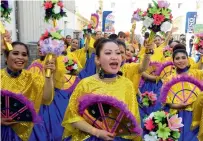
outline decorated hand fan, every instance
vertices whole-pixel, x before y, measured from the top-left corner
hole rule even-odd
[[[84,119],[93,126],[99,129],[105,130],[111,133],[116,133],[117,136],[128,135],[141,135],[142,130],[136,119],[131,112],[127,109],[127,105],[120,101],[119,101],[112,97],[108,96],[102,96],[93,94],[89,94],[84,96],[79,99],[79,112]]]
[[[43,74],[44,70],[43,72],[44,69],[42,68],[44,68],[42,64],[38,62],[35,62],[33,63],[29,66],[27,70],[33,72],[40,73],[38,74]]]
[[[162,102],[162,103],[166,103],[166,99],[167,97],[170,98],[172,103],[177,104],[190,104],[195,101],[198,95],[203,89],[203,84],[197,80],[192,77],[182,75],[184,76],[174,78],[170,81],[162,86],[161,92],[160,99]]]
[[[154,75],[155,74],[157,69],[161,66],[161,63],[157,62],[150,62],[149,67],[147,71],[150,73],[148,74]]]
[[[161,65],[161,67],[159,67],[156,73],[156,75],[161,77],[162,79],[166,77],[170,76],[175,69],[174,64],[173,66],[173,62],[169,61],[170,62],[167,62]]]
[[[23,121],[30,122],[34,122],[36,123],[40,121],[40,117],[37,114],[32,103],[27,98],[20,94],[16,94],[8,91],[2,90],[1,91],[1,116],[4,118],[10,118],[16,121]]]

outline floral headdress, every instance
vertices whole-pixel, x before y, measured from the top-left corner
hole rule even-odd
[[[64,50],[64,41],[62,40],[63,38],[61,34],[60,34],[61,32],[62,31],[57,28],[50,28],[46,30],[44,34],[43,33],[41,37],[40,38],[40,43],[39,41],[41,48],[41,50],[43,54],[53,54],[57,56],[61,55],[61,54]]]
[[[169,113],[162,111],[152,112],[145,120],[144,118],[144,132],[146,133],[144,136],[144,140],[147,141],[158,141],[162,140],[171,141],[175,141],[179,139],[180,137],[180,128],[184,126],[182,123],[182,118],[177,115],[178,114],[173,115]]]
[[[3,20],[4,21],[10,22],[11,20],[10,15],[12,11],[12,8],[9,7],[8,0],[1,0],[1,8],[0,6],[1,10],[1,17]]]
[[[203,48],[203,33],[198,34],[194,35],[197,37],[195,37],[194,46],[197,51],[200,49],[198,48]]]
[[[64,12],[63,6],[64,8],[63,2],[60,0],[45,0],[43,5],[45,10],[45,18],[44,18],[47,23],[50,20],[58,20],[62,18],[63,17],[67,17],[66,12]]]
[[[72,59],[68,59],[66,56],[64,59],[65,67],[67,71],[68,74],[76,74],[78,70],[78,65],[76,61]]]
[[[167,46],[163,49],[163,53],[164,57],[170,57],[172,55],[173,49],[171,47]]]

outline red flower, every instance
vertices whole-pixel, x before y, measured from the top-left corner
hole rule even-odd
[[[60,1],[57,3],[58,7],[59,5],[62,9],[64,5],[63,6],[63,2]]]
[[[143,14],[142,15],[142,16],[146,16],[147,14],[147,12],[145,10]]]
[[[172,14],[170,14],[170,20],[174,19],[173,18]]]
[[[145,125],[146,129],[150,131],[154,129],[155,127],[153,123],[153,121],[150,117],[150,119],[146,120]]]
[[[165,19],[164,15],[159,14],[155,14],[153,15],[154,21],[155,26],[156,25],[160,25],[164,20]]]
[[[48,3],[48,1],[44,3],[44,5],[45,9],[52,8],[52,2],[49,1]]]
[[[174,139],[170,138],[168,138],[167,141],[174,141]]]

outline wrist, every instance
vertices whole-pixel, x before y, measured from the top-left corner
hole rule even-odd
[[[91,133],[92,135],[97,137],[98,138],[99,138],[99,134],[98,129],[93,127],[91,131]]]

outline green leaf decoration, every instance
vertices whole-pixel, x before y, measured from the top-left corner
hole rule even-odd
[[[180,133],[177,131],[173,131],[172,133],[172,137],[176,138],[174,139],[179,139],[180,137]]]
[[[162,111],[158,111],[154,113],[155,123],[160,123],[165,117],[166,119],[166,116],[164,112]]]
[[[158,9],[158,4],[153,0],[152,1],[155,7],[156,6]]]
[[[149,104],[149,99],[147,98],[143,98],[142,100],[143,106],[147,106],[148,108]]]
[[[161,13],[161,9],[158,9],[157,7],[153,7],[149,9],[149,13],[153,15],[154,14],[160,14]]]
[[[52,32],[50,33],[52,37],[52,38],[59,39],[63,38],[62,37],[62,35],[56,32]]]
[[[168,10],[168,9],[163,8],[161,11],[162,15],[166,16],[165,17],[165,18],[170,19],[170,14]]]

